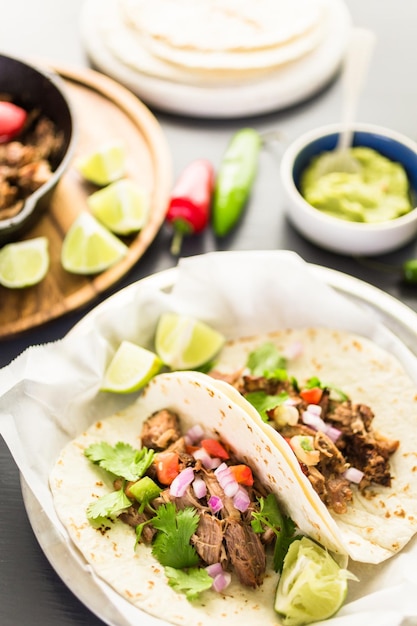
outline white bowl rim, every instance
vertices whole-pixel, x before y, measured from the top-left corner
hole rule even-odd
[[[375,233],[395,230],[415,221],[417,217],[417,207],[413,208],[409,213],[388,221],[373,224],[361,222],[354,222],[330,216],[311,206],[301,195],[295,184],[292,174],[295,158],[303,148],[313,141],[339,131],[341,127],[341,123],[334,123],[307,131],[292,142],[285,151],[281,160],[281,176],[287,190],[301,209],[308,214],[330,226],[343,225],[344,229],[353,233],[366,231]],[[382,135],[404,145],[417,154],[417,142],[394,130],[385,127],[364,122],[358,122],[353,124],[354,131],[365,132]]]

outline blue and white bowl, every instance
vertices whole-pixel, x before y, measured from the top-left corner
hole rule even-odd
[[[417,235],[417,209],[415,208],[407,214],[392,220],[375,224],[352,222],[327,215],[309,204],[301,195],[299,186],[301,174],[316,154],[335,149],[341,125],[333,124],[313,130],[304,134],[289,145],[282,158],[280,170],[284,193],[284,209],[290,221],[303,236],[320,247],[338,253],[348,255],[375,255],[389,252],[403,246]],[[411,197],[417,198],[417,143],[397,132],[386,128],[364,123],[357,123],[354,127],[354,146],[362,146],[372,148],[389,159],[401,163],[407,172],[411,189]]]

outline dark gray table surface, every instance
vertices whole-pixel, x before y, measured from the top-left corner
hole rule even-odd
[[[417,311],[417,287],[403,286],[397,272],[384,272],[358,260],[326,252],[303,239],[284,218],[282,208],[283,199],[278,173],[279,157],[285,143],[307,130],[339,119],[341,88],[339,77],[335,77],[325,89],[306,102],[268,115],[224,121],[191,119],[154,111],[165,133],[171,150],[175,177],[191,159],[203,156],[218,164],[232,132],[248,124],[261,131],[280,130],[284,138],[284,143],[262,153],[256,183],[243,220],[232,234],[220,242],[208,231],[183,243],[182,255],[188,256],[214,250],[289,249],[296,251],[307,261],[344,272],[379,287]],[[28,520],[22,498],[18,470],[2,439],[0,449],[0,626],[58,625],[64,626],[97,625],[103,623],[80,603],[61,581],[48,562],[38,544]],[[417,2],[413,0],[347,0],[355,25],[371,27],[378,36],[377,47],[358,112],[358,119],[389,127],[417,139],[417,90],[415,70],[417,55]],[[40,58],[77,66],[89,65],[79,39],[79,14],[83,0],[12,0],[0,0],[0,52]],[[97,303],[21,335],[0,342],[0,367],[5,366],[28,346],[59,339]],[[150,249],[132,271],[101,299],[134,281],[175,265],[177,260],[169,254],[170,232],[163,227]],[[417,256],[417,243],[413,242],[396,252],[379,257],[378,261],[399,267],[404,260]]]

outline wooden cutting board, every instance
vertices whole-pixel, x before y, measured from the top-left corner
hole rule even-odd
[[[78,308],[95,299],[102,292],[118,281],[142,256],[157,234],[164,220],[172,184],[172,168],[170,151],[162,130],[155,117],[140,100],[128,90],[112,79],[94,70],[53,66],[53,70],[63,79],[75,117],[77,139],[72,163],[59,183],[49,208],[36,225],[25,235],[25,239],[43,235],[49,239],[50,268],[44,280],[37,285],[23,289],[8,289],[0,286],[0,340],[37,326]],[[62,241],[69,227],[80,212],[87,210],[86,199],[97,188],[82,179],[74,166],[75,158],[87,153],[102,143],[115,138],[122,140],[126,146],[127,160],[127,176],[149,190],[151,195],[151,208],[149,220],[141,232],[123,240],[129,247],[128,253],[120,262],[98,275],[82,276],[68,273],[62,267],[60,260]]]

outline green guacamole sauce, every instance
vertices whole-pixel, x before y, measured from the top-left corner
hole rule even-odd
[[[398,163],[392,161],[372,149],[364,147],[355,147],[348,150],[358,162],[360,166],[359,173],[334,172],[320,176],[320,162],[325,153],[314,158],[309,166],[303,173],[301,180],[301,192],[306,201],[311,205],[329,215],[349,221],[375,223],[394,219],[411,211],[413,207],[411,203],[409,182],[404,168]]]

